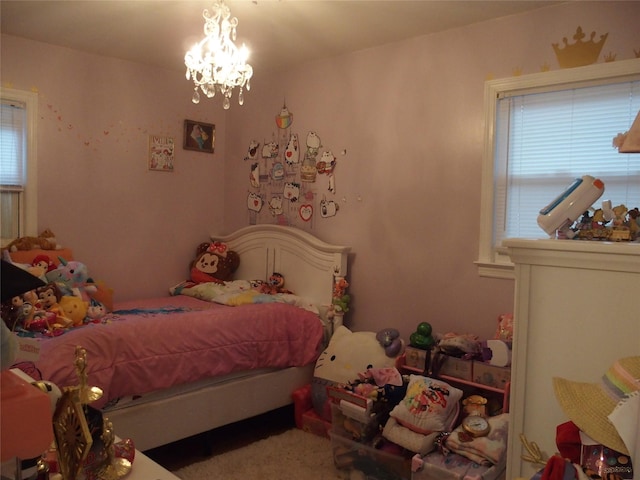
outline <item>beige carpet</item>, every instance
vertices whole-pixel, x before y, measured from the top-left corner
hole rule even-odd
[[[343,478],[334,466],[330,440],[295,428],[278,435],[274,435],[241,448],[217,455],[207,460],[189,465],[172,472],[183,480],[246,480],[250,479],[271,480],[296,479],[313,480],[339,480]]]

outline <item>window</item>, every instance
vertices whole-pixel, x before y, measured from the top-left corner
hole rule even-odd
[[[629,60],[486,82],[485,101],[486,116],[481,209],[481,233],[478,266],[481,275],[512,278],[512,266],[500,242],[507,237],[547,238],[546,233],[536,223],[538,212],[575,180],[585,174],[599,178],[605,183],[605,193],[597,203],[609,198],[614,205],[624,203],[628,208],[640,207],[640,154],[621,154],[611,145],[614,136],[629,129],[640,109],[640,60]]]
[[[3,88],[1,92],[0,120],[0,219],[2,246],[17,237],[27,235],[36,235],[37,223],[37,156],[36,147],[37,97],[36,93]]]

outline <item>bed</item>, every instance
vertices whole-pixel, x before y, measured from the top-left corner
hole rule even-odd
[[[213,235],[210,240],[223,243],[240,255],[240,264],[234,275],[234,285],[256,279],[266,279],[275,271],[286,277],[286,287],[294,293],[283,300],[253,302],[236,306],[223,305],[180,290],[166,297],[116,303],[106,322],[75,328],[60,336],[38,339],[41,355],[34,365],[42,377],[60,386],[75,384],[74,350],[78,345],[86,349],[88,384],[103,389],[103,397],[95,403],[113,423],[116,434],[122,438],[132,438],[138,450],[146,450],[266,412],[292,403],[292,392],[311,382],[316,358],[336,327],[342,324],[342,313],[332,308],[335,286],[345,282],[349,247],[328,244],[308,233],[293,227],[270,225],[247,226],[229,235]]]

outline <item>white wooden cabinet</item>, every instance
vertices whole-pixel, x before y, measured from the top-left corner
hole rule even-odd
[[[555,439],[557,425],[568,420],[556,400],[553,390],[552,377],[557,376],[595,384],[617,358],[640,354],[640,243],[614,243],[590,241],[508,239],[504,243],[515,266],[515,324],[510,407],[511,416],[506,478],[529,477],[539,468],[521,460],[521,454],[526,453],[521,444],[519,436],[523,432],[529,441],[535,441],[547,455],[553,455],[557,450]]]

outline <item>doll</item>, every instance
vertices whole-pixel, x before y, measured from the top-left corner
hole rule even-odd
[[[42,287],[39,287],[36,291],[43,310],[54,313],[55,315],[55,325],[51,325],[57,327],[66,328],[73,325],[73,321],[65,316],[63,311],[59,303],[61,296],[60,291],[55,283],[49,283]]]

